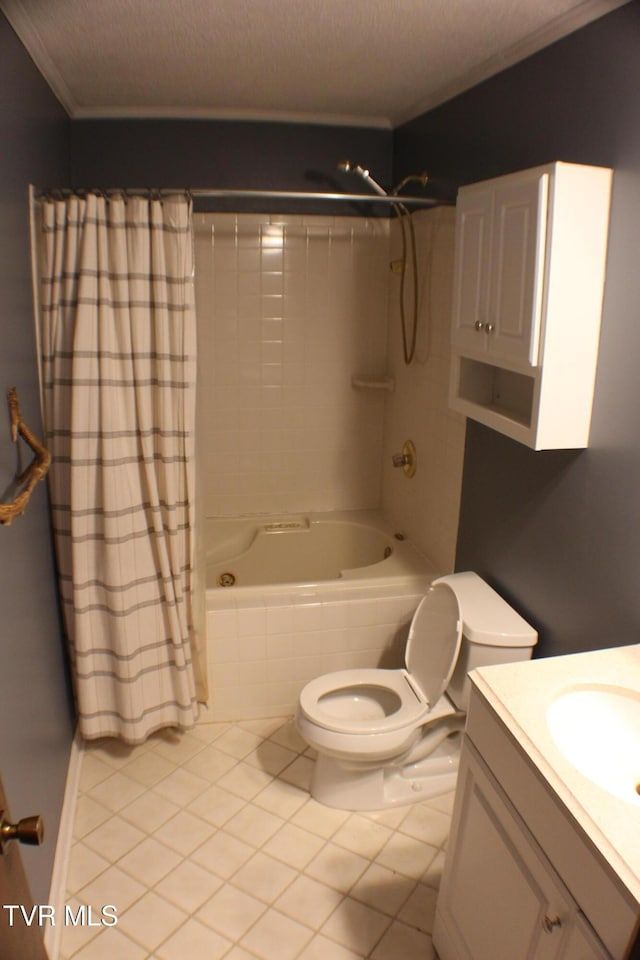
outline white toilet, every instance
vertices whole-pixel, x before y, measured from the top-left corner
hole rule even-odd
[[[479,666],[530,659],[538,635],[534,629],[473,571],[444,576],[434,582],[414,613],[405,650],[406,669],[352,669],[325,674],[309,682],[300,693],[295,722],[304,740],[318,752],[310,787],[312,796],[323,804],[348,810],[371,810],[418,801],[455,788],[460,744],[470,692],[469,671]]]

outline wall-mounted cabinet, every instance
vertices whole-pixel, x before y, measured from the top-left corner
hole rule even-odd
[[[606,169],[559,162],[460,188],[457,202],[450,407],[536,449],[580,448],[588,445],[603,295],[612,171]]]

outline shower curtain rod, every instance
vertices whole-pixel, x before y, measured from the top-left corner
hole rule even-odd
[[[430,198],[411,196],[384,196],[380,195],[293,191],[198,188],[110,188],[106,189],[96,188],[79,189],[63,188],[44,189],[36,194],[36,199],[57,198],[61,197],[94,193],[106,195],[117,194],[157,197],[169,196],[183,193],[194,198],[231,199],[244,200],[257,199],[290,200],[303,201],[307,200],[357,202],[378,204],[432,207],[442,205],[449,205],[451,201]]]
[[[201,188],[187,191],[194,197],[202,197],[228,199],[280,199],[303,200],[319,200],[353,202],[362,202],[378,204],[400,204],[431,207],[442,204],[443,201],[432,198],[409,196],[385,196],[374,194],[354,194],[296,191],[235,190],[229,189],[215,189]]]

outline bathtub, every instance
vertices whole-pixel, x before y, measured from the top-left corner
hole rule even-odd
[[[210,701],[202,719],[219,721],[288,716],[294,712],[300,690],[308,680],[323,673],[355,667],[401,667],[408,626],[419,601],[433,579],[441,573],[376,510],[297,516],[207,520],[207,649]]]
[[[424,571],[424,560],[402,534],[392,531],[381,512],[368,511],[310,515],[276,518],[208,519],[207,524],[207,589],[235,587],[317,583],[342,579],[383,579],[406,576],[420,576]]]

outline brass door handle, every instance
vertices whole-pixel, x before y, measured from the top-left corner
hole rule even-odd
[[[38,845],[42,844],[44,837],[44,823],[41,815],[30,816],[21,819],[15,824],[10,823],[5,817],[5,811],[0,811],[0,853],[4,853],[4,844],[12,840],[17,840],[19,843],[31,845]]]

